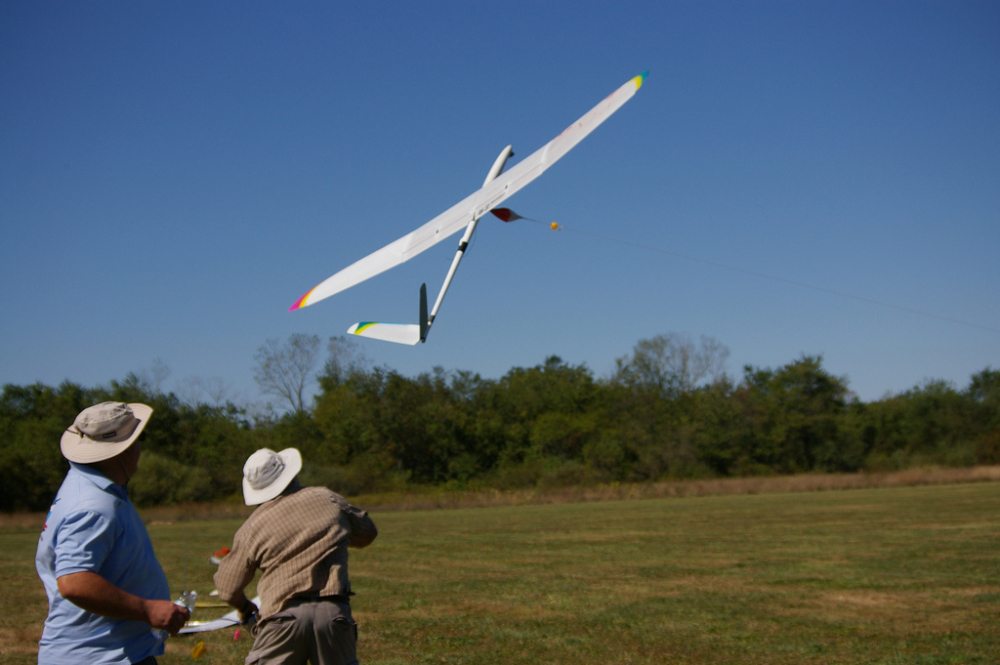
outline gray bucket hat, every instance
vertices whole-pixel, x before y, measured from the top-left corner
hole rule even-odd
[[[83,410],[76,418],[72,426],[64,432],[61,438],[61,451],[65,458],[73,462],[86,464],[112,458],[127,449],[139,436],[148,422],[153,409],[147,405],[139,403],[103,402]]]
[[[259,505],[280,495],[302,469],[302,460],[300,452],[293,447],[277,452],[265,448],[257,451],[248,458],[244,466],[243,491],[246,505]]]

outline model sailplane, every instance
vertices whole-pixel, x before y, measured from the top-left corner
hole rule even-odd
[[[428,313],[426,284],[420,286],[419,324],[362,322],[352,325],[347,332],[354,335],[411,345],[425,341],[480,218],[538,177],[627,102],[641,86],[649,72],[645,72],[624,84],[556,137],[505,173],[504,168],[513,151],[509,145],[500,152],[480,189],[417,229],[354,263],[333,275],[306,293],[291,306],[289,312],[312,305],[407,261],[464,228],[465,232],[432,309]]]
[[[207,632],[240,625],[239,614],[235,609],[220,618],[212,621],[188,621],[182,629],[178,631],[181,634],[189,634],[194,633]],[[260,606],[261,602],[260,596],[256,596],[252,601],[255,605]]]

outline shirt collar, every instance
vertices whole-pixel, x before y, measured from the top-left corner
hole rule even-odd
[[[118,485],[97,470],[85,464],[80,464],[70,461],[71,470],[84,477],[100,489],[106,492],[112,493],[122,498],[127,498],[127,493],[124,487]]]

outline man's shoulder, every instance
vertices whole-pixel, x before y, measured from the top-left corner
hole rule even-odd
[[[65,515],[80,513],[98,513],[114,519],[118,507],[123,503],[121,499],[94,484],[90,479],[83,475],[71,471],[66,477],[58,492],[53,505],[53,513],[61,513]]]
[[[325,487],[304,487],[289,495],[283,495],[262,504],[247,518],[234,535],[234,542],[241,542],[252,547],[262,539],[271,534],[276,526],[286,524],[292,519],[300,520],[308,515],[327,514],[338,509],[341,504],[337,501],[344,501],[339,495]]]
[[[343,500],[343,497],[326,487],[322,486],[311,486],[303,488],[294,494],[303,494],[304,498],[307,497],[311,499],[316,498],[336,500]]]
[[[311,504],[327,502],[334,502],[338,499],[343,500],[339,495],[324,487],[304,487],[291,494],[279,496],[258,506],[238,530],[237,534],[243,533],[245,535],[253,532],[258,525],[282,518],[286,513],[298,510],[305,504]]]
[[[329,506],[341,510],[347,510],[352,508],[351,504],[341,495],[323,486],[307,487],[295,493],[295,495],[302,494],[301,501],[307,504]]]
[[[98,490],[81,492],[78,486],[64,483],[54,501],[43,525],[42,538],[49,546],[55,548],[58,543],[90,541],[96,539],[117,539],[123,531],[122,521],[119,514],[119,508],[114,497]]]
[[[333,502],[344,501],[343,497],[324,486],[307,486],[300,488],[289,494],[283,494],[261,506],[270,509],[280,506],[290,506],[304,503],[315,502]]]
[[[262,506],[263,510],[256,511],[253,517],[259,512],[261,521],[278,518],[287,514],[297,514],[335,511],[347,509],[350,504],[340,495],[324,486],[311,486],[302,488],[289,495],[283,495]]]

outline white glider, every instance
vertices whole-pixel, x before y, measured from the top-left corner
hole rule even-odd
[[[240,624],[239,616],[237,611],[233,610],[222,617],[216,620],[204,622],[198,621],[189,621],[185,625],[179,632],[179,634],[187,634],[212,631],[224,628],[235,626]],[[259,607],[261,601],[259,595],[251,601]]]
[[[357,323],[350,327],[347,333],[388,341],[413,345],[424,341],[480,218],[539,176],[629,100],[641,86],[648,71],[627,82],[544,146],[519,163],[506,173],[502,172],[508,158],[514,154],[510,146],[505,147],[496,160],[481,188],[414,231],[352,264],[327,279],[306,293],[290,307],[291,311],[311,305],[379,274],[412,258],[465,227],[465,233],[433,308],[428,317],[425,286],[421,286],[420,324],[415,325],[368,322]]]

